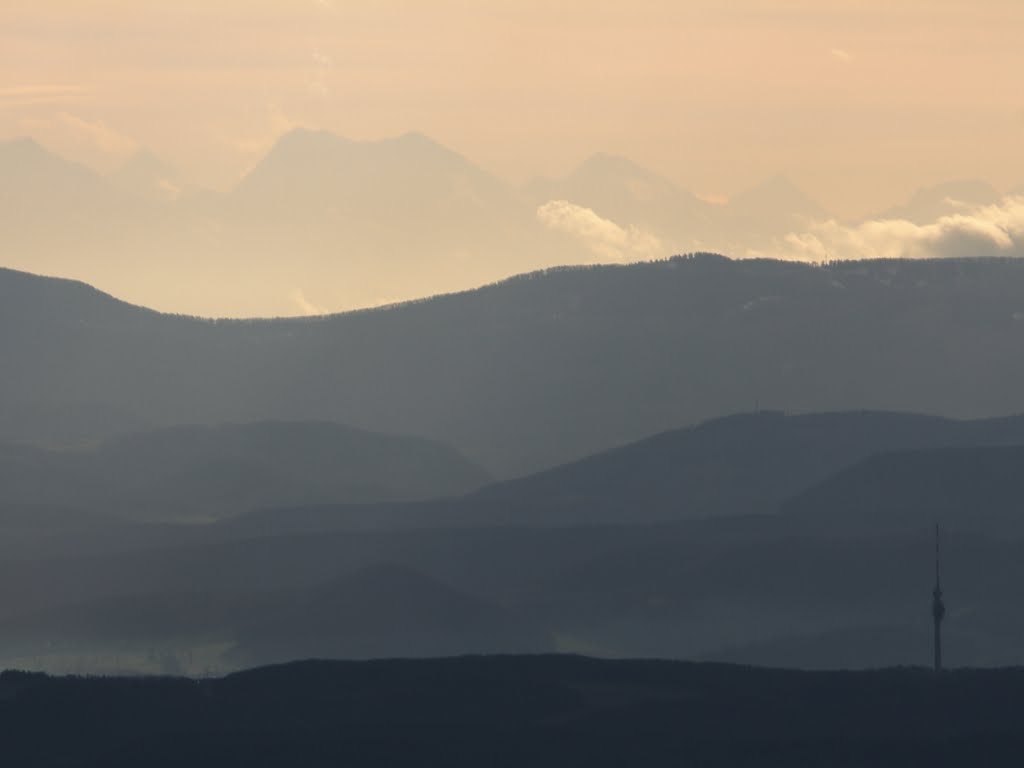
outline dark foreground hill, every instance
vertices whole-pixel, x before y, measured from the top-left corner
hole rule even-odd
[[[473,291],[379,310],[320,318],[245,322],[218,322],[162,315],[126,305],[79,284],[0,270],[0,439],[61,441],[122,431],[128,426],[278,419],[329,420],[384,432],[421,435],[446,442],[503,478],[549,467],[678,426],[761,407],[797,412],[858,409],[913,411],[968,418],[1024,412],[1024,355],[1020,355],[1024,297],[1024,261],[982,259],[840,263],[823,266],[765,261],[736,261],[707,255],[619,267],[558,270],[524,276]]]
[[[0,717],[5,763],[22,766],[310,766],[333,765],[360,766],[907,766],[1017,765],[1024,746],[1024,672],[1019,670],[961,671],[936,675],[920,668],[853,673],[803,673],[741,667],[542,656],[538,657],[468,657],[427,661],[305,662],[254,670],[219,679],[62,679],[12,673],[0,676]]]

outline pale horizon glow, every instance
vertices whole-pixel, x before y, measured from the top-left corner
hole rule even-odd
[[[1003,192],[1024,182],[1024,159],[1017,159],[1024,126],[1024,100],[1015,81],[1024,64],[1017,33],[1024,23],[1024,4],[1000,0],[915,2],[712,1],[556,2],[493,0],[487,3],[348,0],[149,0],[9,0],[0,11],[0,138],[30,136],[54,151],[108,173],[142,147],[176,167],[187,182],[219,189],[231,187],[283,133],[298,125],[326,129],[356,140],[377,139],[419,130],[503,179],[522,184],[534,176],[562,176],[595,151],[624,155],[708,199],[726,198],[776,173],[786,174],[841,218],[869,215],[904,200],[919,187],[956,178],[984,178]]]

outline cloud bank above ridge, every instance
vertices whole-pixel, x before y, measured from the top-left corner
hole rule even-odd
[[[842,223],[834,219],[818,222],[805,231],[788,233],[766,250],[748,249],[746,257],[765,257],[807,261],[907,258],[1024,257],[1024,196],[1007,196],[994,205],[968,207],[925,224],[918,224],[905,219],[875,219],[853,224]]]
[[[552,200],[538,207],[536,213],[538,220],[548,229],[564,233],[580,241],[591,251],[603,260],[618,263],[657,258],[665,255],[661,240],[654,235],[630,225],[624,228],[613,221],[601,217],[592,209],[563,200]]]

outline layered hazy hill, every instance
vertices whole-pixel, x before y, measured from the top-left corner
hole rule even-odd
[[[1014,448],[984,448],[980,446],[1024,446],[1024,417],[962,422],[911,414],[846,412],[789,416],[778,413],[758,413],[710,421],[693,428],[671,431],[551,470],[487,487],[467,498],[467,507],[479,506],[478,515],[506,522],[548,524],[661,521],[776,512],[782,503],[801,493],[797,506],[809,517],[834,516],[837,523],[857,521],[867,527],[884,524],[893,511],[889,507],[909,507],[907,494],[916,494],[917,518],[893,520],[894,526],[925,523],[930,519],[965,524],[957,514],[973,495],[980,507],[990,506],[989,491],[1006,503],[1013,497],[1013,489],[992,482],[1005,479],[1024,464]],[[912,472],[897,460],[904,455],[922,457]],[[860,493],[853,493],[845,474],[833,477],[844,470],[859,478]],[[938,498],[945,500],[940,509],[927,511]],[[894,454],[916,448],[920,453]],[[969,492],[972,481],[982,487]],[[930,471],[938,479],[928,482]]]
[[[365,656],[371,647],[413,653],[503,649],[720,659],[821,666],[927,661],[934,521],[943,522],[950,664],[1019,663],[1024,623],[1015,619],[1024,560],[1020,536],[1021,418],[1024,364],[1020,351],[1024,264],[1014,260],[879,261],[815,266],[767,261],[734,261],[707,254],[655,263],[534,273],[474,291],[378,310],[312,319],[215,322],[161,314],[118,301],[81,283],[0,271],[0,408],[4,535],[0,540],[0,658],[21,665],[42,654],[49,669],[108,671],[130,657],[133,670],[188,669],[315,653]],[[185,507],[207,518],[259,507],[265,511],[214,526],[117,525],[113,514],[165,519]],[[549,471],[471,492],[487,479],[475,461],[503,480],[541,468]],[[408,614],[431,630],[414,641]],[[858,409],[856,413],[803,415],[823,409]],[[225,422],[262,422],[246,427],[212,427]],[[999,416],[970,423],[947,417]],[[322,631],[323,647],[305,640]]]
[[[486,483],[487,475],[451,449],[428,440],[381,435],[323,422],[269,422],[237,425],[177,427],[118,436],[94,445],[56,451],[18,445],[0,445],[0,510],[38,507],[85,510],[130,519],[214,519],[266,506],[424,499],[464,493]],[[16,519],[27,525],[27,511]]]
[[[259,623],[241,628],[237,645],[231,650],[231,660],[245,666],[304,658],[384,658],[462,655],[468,653],[496,653],[509,650],[544,652],[551,646],[543,631],[503,608],[452,588],[407,567],[377,565],[355,570],[273,610]]]
[[[783,511],[805,520],[812,520],[824,530],[873,530],[898,529],[926,525],[929,521],[958,529],[1011,532],[1018,535],[1024,530],[1024,514],[1021,510],[1021,500],[1024,496],[1024,440],[1018,435],[1013,445],[999,446],[984,445],[950,446],[940,449],[886,452],[870,456],[817,484],[785,503]]]
[[[723,419],[622,447],[576,464],[453,499],[408,503],[282,506],[211,526],[114,526],[102,517],[111,500],[79,489],[77,502],[96,504],[78,517],[23,503],[13,527],[4,511],[0,558],[0,660],[45,655],[48,668],[110,670],[114,655],[156,672],[165,655],[190,671],[307,656],[427,655],[469,652],[561,650],[624,656],[707,658],[816,667],[919,663],[928,659],[928,603],[934,571],[933,523],[942,522],[949,663],[980,665],[1019,663],[1024,623],[1015,617],[1024,565],[1024,518],[1017,508],[1024,466],[1021,418],[960,422],[906,414],[854,413],[795,416],[761,413]],[[318,462],[317,444],[347,439],[357,453],[367,448],[367,435],[315,440],[324,426],[285,425],[279,429],[179,430],[113,441],[121,498],[132,489],[135,515],[179,501],[261,504],[274,495],[262,478],[292,477],[310,494],[332,481],[343,490],[352,457],[337,449]],[[248,473],[205,458],[239,441],[264,461]],[[34,475],[16,462],[24,447],[2,454],[5,490],[25,492]],[[35,493],[76,486],[52,466],[36,477]],[[169,482],[145,482],[153,466],[168,468]],[[213,490],[232,489],[225,499],[194,479],[213,476]],[[393,465],[383,464],[390,483],[400,478]],[[203,472],[173,472],[181,462]],[[442,472],[425,465],[436,484]],[[28,517],[41,511],[33,531]]]
[[[257,510],[229,522],[234,531],[258,535],[334,530],[506,525],[548,527],[595,525],[631,525],[771,514],[782,511],[823,531],[855,529],[877,531],[907,529],[937,521],[965,528],[1005,528],[1015,520],[1009,509],[1016,494],[1011,478],[1020,458],[1013,452],[1024,443],[1024,416],[965,422],[907,413],[855,412],[796,415],[762,411],[711,420],[691,428],[673,430],[532,475],[488,485],[465,496],[408,505],[329,505]],[[921,457],[913,472],[903,467],[904,457]],[[970,512],[972,494],[983,511]],[[926,479],[930,470],[942,476],[931,483]]]
[[[7,271],[0,273],[0,342],[6,372],[0,383],[0,437],[8,441],[67,442],[145,425],[265,420],[329,420],[375,431],[420,435],[448,443],[501,478],[545,468],[663,431],[721,415],[761,408],[791,411],[864,409],[913,411],[960,417],[997,416],[1024,410],[1024,358],[1019,354],[1024,290],[1024,263],[1011,259],[841,263],[821,267],[768,261],[735,261],[708,255],[632,266],[553,271],[526,276],[469,292],[386,309],[311,320],[215,322],[160,315],[115,301],[82,285]]]

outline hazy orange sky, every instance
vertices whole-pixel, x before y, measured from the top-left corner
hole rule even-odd
[[[509,181],[563,173],[595,150],[627,155],[704,196],[729,195],[781,170],[841,216],[867,214],[904,199],[917,187],[953,178],[982,177],[1002,189],[1024,182],[1024,95],[1019,73],[1024,72],[1024,3],[1019,0],[813,0],[630,0],[475,0],[5,0],[0,8],[0,138],[30,135],[52,149],[101,169],[112,169],[138,147],[148,147],[177,166],[188,180],[219,188],[232,185],[280,133],[295,125],[325,128],[358,140],[422,131]]]

